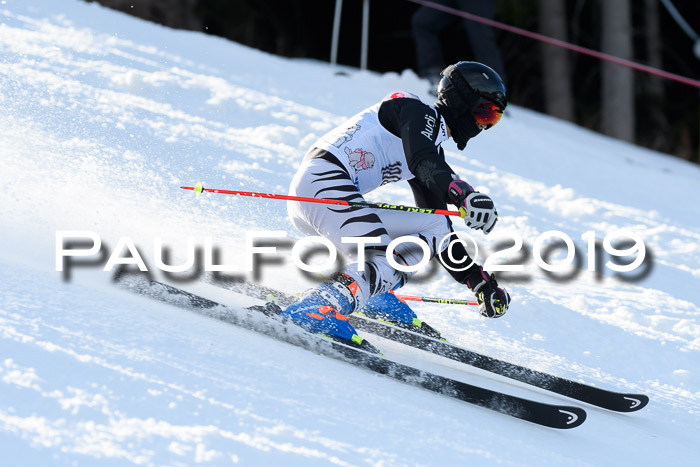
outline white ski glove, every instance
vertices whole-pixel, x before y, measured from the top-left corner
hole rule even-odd
[[[489,234],[494,227],[498,219],[498,215],[493,202],[488,195],[475,191],[466,181],[457,180],[450,183],[449,188],[448,196],[451,203],[457,206],[461,215],[464,219],[467,226],[476,230],[483,230],[485,234]]]

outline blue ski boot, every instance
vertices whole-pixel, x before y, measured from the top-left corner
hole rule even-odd
[[[342,343],[375,353],[379,353],[378,349],[364,339],[359,336],[348,320],[348,315],[357,309],[362,300],[358,295],[360,291],[354,279],[347,275],[340,273],[332,275],[330,282],[322,284],[306,293],[300,301],[290,305],[278,314],[282,317],[290,319],[296,324],[311,333],[322,335]]]
[[[357,313],[401,328],[410,330],[420,334],[442,340],[440,333],[431,326],[420,320],[412,309],[404,302],[394,295],[393,290],[370,298],[367,302],[362,310]]]

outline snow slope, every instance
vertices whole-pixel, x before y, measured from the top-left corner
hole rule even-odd
[[[178,188],[201,181],[208,187],[284,192],[305,150],[316,138],[352,114],[398,88],[420,93],[426,85],[410,72],[381,75],[349,69],[349,76],[335,76],[325,63],[283,59],[202,34],[171,30],[77,0],[0,1],[0,226],[4,235],[0,257],[0,444],[4,465],[146,464],[341,465],[694,465],[700,455],[696,440],[700,424],[700,168],[670,157],[634,147],[512,105],[501,124],[472,141],[463,154],[451,143],[444,145],[455,170],[495,200],[501,216],[496,232],[521,233],[528,247],[524,274],[502,274],[515,302],[504,319],[487,321],[472,310],[416,304],[420,316],[456,343],[505,360],[607,388],[647,393],[652,401],[642,412],[624,415],[585,406],[590,416],[582,427],[566,432],[542,428],[420,390],[238,328],[128,294],[113,286],[110,275],[95,265],[74,270],[69,283],[55,269],[55,239],[57,230],[88,230],[98,233],[110,253],[121,237],[130,237],[152,266],[156,236],[182,258],[188,236],[201,242],[206,235],[223,247],[225,262],[237,262],[246,230],[284,230],[292,238],[301,238],[287,220],[283,202],[211,195],[198,198]],[[643,276],[627,280],[583,270],[569,280],[553,280],[535,266],[530,249],[539,234],[560,229],[572,238],[585,262],[584,232],[594,230],[598,239],[621,227],[642,235],[651,255]],[[530,389],[378,340],[390,356],[452,377],[548,402],[572,403],[565,398]],[[287,263],[262,267],[261,279],[292,292],[310,285]],[[436,296],[466,295],[442,272],[406,287],[407,292]],[[410,204],[410,189],[391,183],[372,199]],[[499,239],[477,238],[486,252],[496,249]],[[239,301],[218,291],[217,300]]]

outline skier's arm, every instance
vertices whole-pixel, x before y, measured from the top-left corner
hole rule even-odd
[[[441,264],[445,266],[447,270],[458,283],[467,284],[470,277],[477,273],[478,265],[473,265],[465,271],[458,270],[471,262],[469,255],[464,246],[461,242],[455,242],[452,247],[451,253],[452,259],[448,253],[447,249],[439,254],[441,258]],[[446,202],[433,191],[427,189],[419,180],[413,179],[408,181],[413,193],[416,204],[419,207],[446,209]],[[451,231],[454,231],[450,219],[446,219]]]
[[[440,118],[434,109],[416,99],[406,98],[390,99],[383,103],[379,113],[379,122],[393,134],[401,138],[409,170],[421,184],[436,194],[436,199],[441,200],[443,205],[447,202],[448,187],[453,178],[454,172],[446,162],[443,151],[439,144],[447,135],[441,137]]]
[[[380,123],[392,133],[402,139],[408,166],[415,178],[408,181],[413,192],[416,204],[420,207],[445,209],[448,202],[454,204],[467,211],[467,225],[473,228],[483,228],[487,219],[480,219],[486,210],[483,203],[488,196],[475,192],[469,184],[459,180],[445,160],[444,152],[437,142],[440,137],[439,119],[432,108],[416,100],[403,98],[386,101],[380,109],[379,116]],[[483,314],[489,317],[497,317],[504,315],[511,298],[504,289],[499,288],[494,277],[486,275],[482,267],[475,263],[465,270],[459,270],[472,261],[462,242],[455,242],[451,247],[439,253],[442,263],[457,282],[464,284],[477,293]],[[496,213],[491,202],[494,217],[487,225],[489,232],[495,223]],[[471,213],[477,213],[480,220],[472,219]],[[451,231],[452,225],[450,219],[446,218]],[[432,116],[434,123],[429,125]]]
[[[398,98],[385,101],[379,111],[379,122],[391,132],[401,138],[408,166],[417,183],[425,187],[424,193],[430,193],[429,197],[432,204],[420,207],[445,208],[446,203],[455,204],[463,214],[467,226],[473,229],[483,230],[486,235],[491,232],[498,218],[494,203],[486,194],[475,192],[467,182],[460,180],[445,160],[445,156],[440,144],[448,135],[442,133],[445,129],[441,128],[439,116],[435,110],[416,99],[408,98]]]
[[[441,263],[456,281],[467,286],[476,293],[479,300],[481,314],[491,318],[502,316],[508,308],[510,301],[510,295],[503,289],[498,287],[495,277],[487,275],[481,266],[475,263],[465,270],[465,265],[473,262],[462,242],[453,242],[452,246],[438,253]],[[445,202],[435,195],[434,191],[427,189],[419,180],[413,179],[408,181],[413,192],[416,203],[419,207],[433,207],[442,208],[446,207]],[[446,218],[451,231],[453,231],[450,219]],[[480,295],[482,291],[484,295]]]

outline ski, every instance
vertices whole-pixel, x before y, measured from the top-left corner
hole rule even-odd
[[[305,332],[301,328],[257,311],[229,307],[167,284],[138,277],[122,276],[118,281],[121,287],[133,292],[213,318],[267,335],[325,356],[336,358],[382,375],[481,407],[540,425],[560,429],[579,427],[586,420],[586,411],[578,407],[549,404],[519,397],[458,381],[399,363],[378,355],[319,336]]]
[[[350,317],[351,324],[357,329],[444,357],[502,376],[605,409],[618,412],[633,412],[644,408],[649,402],[648,396],[642,394],[622,393],[599,388],[497,359],[427,336],[380,321],[353,313]],[[293,303],[297,297],[269,288],[246,282],[232,282],[224,286],[229,289],[262,299],[271,294],[275,296],[283,306]],[[212,284],[221,286],[221,284],[212,282]]]
[[[618,412],[631,412],[639,410],[646,406],[649,401],[648,395],[620,393],[591,386],[578,382],[538,371],[480,354],[431,337],[362,316],[352,316],[350,321],[355,328],[457,361],[496,374],[599,407]]]

